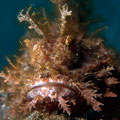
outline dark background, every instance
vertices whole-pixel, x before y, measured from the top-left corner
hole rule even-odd
[[[32,3],[32,6],[37,7],[45,7],[47,11],[47,12],[51,12],[52,4],[46,0],[6,0],[1,0],[0,3],[0,70],[3,69],[1,68],[7,64],[8,64],[6,58],[5,58],[6,56],[14,54],[18,51],[19,41],[22,36],[24,36],[26,29],[25,31],[24,25],[20,25],[17,19],[17,16],[22,9],[25,8],[29,7]],[[109,29],[105,30],[105,35],[107,39],[107,43],[108,45],[112,45],[118,52],[119,54],[120,50],[120,0],[93,0],[94,10],[95,14],[100,15],[103,19],[104,17],[104,24],[108,26],[108,28]]]

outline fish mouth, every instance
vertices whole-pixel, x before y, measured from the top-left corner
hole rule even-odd
[[[78,91],[71,86],[73,85],[70,85],[66,83],[67,84],[63,83],[51,82],[47,82],[45,83],[39,84],[32,87],[28,90],[27,94],[26,98],[27,96],[27,99],[33,99],[37,96],[42,96],[43,98],[48,97],[52,98],[50,97],[54,94],[56,94],[56,98],[59,98],[60,96],[65,97],[74,97],[79,96],[78,93]]]

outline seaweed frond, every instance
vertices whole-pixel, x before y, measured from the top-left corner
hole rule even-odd
[[[61,23],[60,30],[60,34],[63,35],[65,28],[65,24],[67,23],[66,18],[67,16],[71,16],[72,15],[72,11],[68,11],[68,7],[66,3],[65,5],[62,6],[62,8],[60,8],[61,18]]]
[[[107,68],[104,68],[99,71],[96,73],[96,77],[101,77],[107,75],[105,76],[110,75],[112,74],[111,71],[115,69],[114,68],[113,66],[107,66]]]
[[[23,12],[24,10],[21,11],[18,16],[18,20],[21,22],[25,21],[29,23],[31,25],[27,28],[31,29],[34,29],[37,33],[38,35],[43,36],[43,32],[42,31],[38,26],[32,19],[30,16],[30,13],[31,7],[29,7],[26,13],[27,14],[23,14]]]
[[[120,83],[117,78],[113,77],[110,77],[105,79],[105,84],[106,82],[107,86],[111,86],[111,85]]]
[[[67,112],[69,116],[71,114],[70,109],[70,105],[66,104],[68,103],[68,100],[66,100],[62,97],[59,97],[58,102],[59,100],[59,107],[63,109],[63,112]]]

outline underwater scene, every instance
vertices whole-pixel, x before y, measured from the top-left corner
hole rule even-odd
[[[120,37],[119,33],[120,23],[120,0],[51,0],[19,0],[21,1],[13,0],[3,0],[0,5],[0,82],[0,120],[120,120]]]

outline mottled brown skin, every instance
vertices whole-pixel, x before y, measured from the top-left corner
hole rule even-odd
[[[69,117],[78,117],[83,116],[88,110],[92,109],[95,111],[100,112],[106,108],[106,104],[105,99],[112,99],[117,98],[117,93],[114,89],[119,82],[119,78],[118,63],[115,56],[114,52],[104,46],[102,38],[95,37],[94,35],[88,35],[85,25],[81,23],[79,26],[72,16],[67,15],[66,19],[61,20],[59,24],[53,23],[52,24],[46,19],[47,24],[42,26],[36,18],[38,17],[30,16],[28,12],[24,15],[27,16],[30,22],[29,28],[34,28],[35,32],[36,31],[34,35],[30,37],[26,37],[22,44],[22,54],[15,58],[15,65],[9,58],[10,67],[6,67],[5,71],[1,72],[0,77],[2,77],[4,82],[3,88],[6,94],[8,95],[7,100],[7,105],[11,109],[6,108],[8,112],[8,115],[12,120],[17,119],[23,120],[27,116],[29,116],[37,110],[41,114],[47,112],[51,112],[58,111],[58,114],[64,114],[65,117],[69,118],[68,114],[72,116]],[[55,97],[55,100],[51,102],[52,98],[48,96],[44,98],[41,96],[37,96],[32,99],[28,99],[27,96],[28,93],[36,88],[43,87],[51,87],[61,87],[70,91],[73,91],[74,95],[69,94],[64,96],[64,92],[62,94],[63,96]],[[32,84],[34,85],[36,81],[40,81],[40,80],[44,81],[44,84],[39,84],[36,86],[31,88],[30,85]],[[22,12],[18,19],[24,21],[25,17],[22,17]],[[51,79],[55,82],[51,83],[45,79]],[[31,26],[31,19],[35,21],[33,26]],[[66,81],[61,84],[57,82],[59,80]],[[36,34],[38,33],[42,31],[42,34]],[[21,113],[25,113],[22,116]],[[105,102],[105,107],[103,106]],[[38,28],[41,28],[39,31]]]

